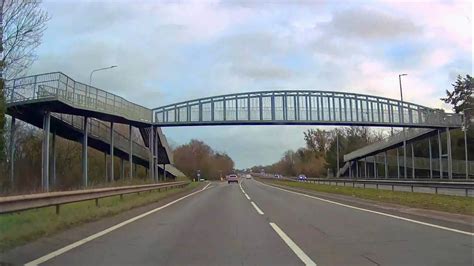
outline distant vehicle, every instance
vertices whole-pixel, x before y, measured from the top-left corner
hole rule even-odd
[[[275,173],[274,178],[281,179],[282,177],[282,175],[276,174]]]
[[[308,179],[307,178],[304,174],[300,174],[297,179],[301,181],[304,180]]]
[[[226,176],[228,183],[228,184],[233,183],[238,183],[238,179],[237,175],[233,174],[229,175],[227,175],[227,178]]]
[[[200,178],[200,179],[198,180],[202,182],[206,180],[204,178]]]
[[[251,175],[250,174],[246,174],[245,178],[246,176],[246,179],[251,179]]]

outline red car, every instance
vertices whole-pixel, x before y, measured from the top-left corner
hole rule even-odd
[[[238,183],[238,179],[237,175],[233,174],[229,175],[227,175],[226,180],[227,178],[228,184],[232,183],[236,182],[234,183]]]

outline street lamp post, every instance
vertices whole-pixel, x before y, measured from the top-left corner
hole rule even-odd
[[[403,127],[403,139],[404,157],[404,178],[407,178],[407,166],[406,147],[406,138],[405,127]],[[402,76],[406,76],[408,74],[399,74],[399,81],[400,91],[401,103],[402,121],[402,125],[404,122],[404,106],[402,85],[401,78]]]
[[[116,65],[112,65],[112,66],[101,68],[95,69],[91,71],[90,76],[89,82],[89,86],[91,86],[92,82],[92,79],[93,73],[100,71],[114,68],[119,67]]]

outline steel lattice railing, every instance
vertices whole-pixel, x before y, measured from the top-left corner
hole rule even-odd
[[[233,94],[204,98],[167,105],[153,109],[154,122],[161,126],[210,125],[241,124],[309,124],[352,125],[403,127],[430,127],[434,128],[447,127],[460,127],[462,123],[461,116],[454,114],[448,114],[441,111],[415,104],[386,98],[352,93],[320,91],[268,91]]]

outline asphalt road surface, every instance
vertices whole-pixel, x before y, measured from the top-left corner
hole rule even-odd
[[[45,265],[305,265],[473,265],[473,235],[416,223],[328,202],[286,191],[247,179],[238,184],[212,183],[205,189],[168,206],[93,239],[86,239],[75,246],[46,255]]]

